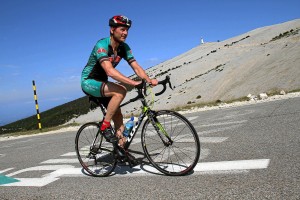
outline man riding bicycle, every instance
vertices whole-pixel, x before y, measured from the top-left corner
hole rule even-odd
[[[132,22],[126,16],[118,15],[113,17],[109,20],[110,32],[110,37],[100,39],[95,45],[91,53],[87,64],[82,71],[81,82],[81,86],[83,91],[88,94],[95,97],[101,97],[101,103],[107,108],[107,112],[101,127],[101,130],[104,136],[107,140],[112,142],[118,140],[119,146],[124,147],[126,139],[123,135],[124,127],[123,120],[123,116],[119,107],[126,95],[127,91],[125,87],[117,83],[108,81],[108,77],[122,83],[134,86],[141,84],[141,81],[135,81],[127,77],[115,68],[122,58],[125,59],[134,71],[137,76],[154,86],[158,84],[157,79],[150,79],[143,69],[135,59],[129,46],[125,42],[128,35],[129,28],[131,27]],[[114,136],[109,127],[112,119],[113,120],[116,132],[116,136]]]

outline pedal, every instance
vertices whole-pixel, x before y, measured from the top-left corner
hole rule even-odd
[[[114,137],[109,138],[107,141],[111,143],[117,143],[118,142],[118,138],[114,136]]]
[[[101,134],[103,135],[107,142],[113,143],[117,143],[118,142],[118,138],[109,130],[105,129],[107,130],[104,130]]]
[[[132,168],[137,165],[140,163],[138,162],[140,161],[136,160],[136,158],[127,152],[126,153],[126,158],[129,165],[131,169]]]

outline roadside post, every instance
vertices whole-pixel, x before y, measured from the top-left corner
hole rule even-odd
[[[36,109],[37,114],[38,126],[40,130],[42,129],[41,120],[39,112],[39,108],[37,98],[36,89],[35,82],[34,80],[32,81],[33,85],[34,97]]]

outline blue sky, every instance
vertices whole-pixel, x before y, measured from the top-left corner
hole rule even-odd
[[[98,39],[109,36],[108,19],[117,14],[122,14],[134,21],[126,42],[129,44],[137,61],[146,69],[187,51],[199,45],[201,36],[207,42],[222,41],[260,27],[284,22],[295,19],[300,18],[300,0],[294,0],[194,0],[153,0],[149,1],[137,0],[90,0],[86,1],[78,0],[0,0],[0,92],[0,126],[32,115],[36,113],[32,87],[32,80],[36,81],[39,106],[41,112],[83,96],[80,86],[80,74],[87,61],[94,44]],[[121,62],[117,68],[127,76],[133,74],[132,70],[125,62]]]

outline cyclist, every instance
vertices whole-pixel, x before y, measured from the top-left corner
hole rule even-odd
[[[100,39],[95,45],[91,53],[87,64],[82,71],[81,82],[81,86],[83,91],[88,94],[97,97],[103,97],[101,103],[107,108],[107,112],[101,127],[101,131],[106,139],[111,142],[115,142],[118,140],[119,146],[124,147],[126,140],[123,136],[124,127],[123,120],[123,116],[119,107],[127,92],[125,87],[117,83],[108,81],[108,77],[124,84],[135,86],[139,85],[142,81],[135,81],[127,77],[115,68],[122,58],[125,59],[134,71],[136,75],[145,80],[149,83],[154,86],[158,84],[157,79],[150,79],[143,69],[135,59],[129,46],[125,42],[128,35],[129,28],[131,27],[132,22],[126,16],[118,15],[109,19],[110,33],[110,37]],[[109,128],[110,126],[111,120],[113,120],[116,132],[116,136],[114,136]]]

